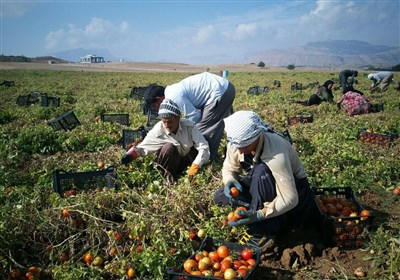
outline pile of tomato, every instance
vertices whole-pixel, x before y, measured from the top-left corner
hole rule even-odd
[[[220,245],[213,251],[208,251],[204,250],[195,253],[191,258],[186,260],[183,265],[183,269],[185,273],[196,276],[220,278],[221,279],[245,279],[256,265],[256,260],[253,251],[249,248],[244,248],[240,251],[231,250],[227,245]]]
[[[391,142],[391,138],[390,135],[374,133],[373,132],[372,130],[368,130],[364,132],[362,132],[360,133],[359,138],[360,141],[372,144],[377,144],[382,146],[386,146]]]
[[[335,245],[339,247],[345,246],[348,247],[360,247],[364,238],[360,236],[366,226],[370,225],[370,220],[372,217],[371,211],[357,207],[356,203],[346,198],[323,196],[321,197],[317,196],[316,200],[321,211],[329,217],[334,217],[334,220],[329,220],[332,225],[333,230],[332,235],[332,240]]]

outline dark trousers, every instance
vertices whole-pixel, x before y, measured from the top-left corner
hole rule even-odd
[[[243,188],[243,192],[237,198],[231,199],[227,198],[224,194],[224,186],[217,190],[214,196],[215,202],[220,205],[231,205],[235,207],[248,202],[248,209],[254,211],[264,208],[263,203],[272,201],[276,196],[276,187],[275,180],[268,166],[264,163],[259,163],[254,166],[245,177],[239,180]],[[296,187],[299,198],[299,202],[297,206],[291,210],[283,214],[276,217],[266,219],[266,220],[248,225],[249,229],[249,234],[256,235],[279,235],[290,225],[296,226],[302,224],[306,221],[311,223],[315,222],[316,216],[316,211],[313,192],[310,188],[307,178],[296,180]]]
[[[223,119],[231,115],[233,111],[232,105],[234,100],[236,91],[234,85],[230,82],[226,91],[219,100],[205,106],[202,112],[202,118],[196,125],[207,141],[209,145],[210,149],[210,161],[215,160],[218,153],[218,149],[224,132],[224,124]]]
[[[176,147],[171,143],[166,143],[157,153],[156,161],[158,165],[158,168],[161,172],[163,176],[172,182],[175,182],[180,175],[186,170],[188,166],[192,164],[193,161],[197,155],[198,152],[193,146],[188,154],[184,156],[180,155]]]

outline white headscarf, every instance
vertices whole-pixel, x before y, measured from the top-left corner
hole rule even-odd
[[[261,119],[255,112],[249,111],[239,111],[224,119],[225,125],[225,131],[227,134],[227,139],[232,147],[238,148],[242,148],[247,146],[253,143],[261,133],[263,131],[272,131],[272,128],[264,123]]]

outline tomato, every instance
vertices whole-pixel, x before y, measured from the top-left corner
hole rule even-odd
[[[131,269],[130,267],[127,271],[127,275],[129,279],[134,278],[136,275],[136,271],[135,269],[131,267]]]
[[[232,187],[230,190],[230,193],[232,197],[235,197],[239,195],[239,191],[236,187]]]
[[[240,261],[239,260],[235,260],[233,263],[233,268],[234,266],[235,270],[240,269],[238,268],[242,265]]]
[[[248,273],[248,269],[244,267],[242,267],[237,270],[238,274],[238,276],[244,278],[246,277]]]
[[[32,266],[28,268],[28,273],[32,274],[33,277],[38,278],[40,277],[40,271],[37,267],[33,266]]]
[[[93,265],[95,266],[99,266],[103,265],[104,261],[104,259],[100,256],[96,256],[93,261]]]
[[[189,233],[189,238],[190,240],[194,240],[197,239],[198,235],[197,237],[196,231],[195,233],[193,230],[190,230]]]
[[[212,251],[211,253],[210,251],[208,257],[210,258],[212,262],[220,262],[220,258],[217,252],[216,251]]]
[[[205,263],[209,266],[211,266],[212,262],[212,260],[208,257],[204,257],[200,260]]]
[[[393,194],[396,195],[400,195],[400,186],[396,186],[398,187],[395,187],[392,191]]]
[[[197,234],[199,238],[203,238],[205,235],[205,231],[203,229],[199,229],[198,233]]]
[[[105,163],[103,161],[99,161],[101,162],[98,162],[98,167],[99,169],[103,169],[105,167]]]
[[[17,280],[21,279],[22,275],[20,271],[17,269],[15,269],[11,271],[9,275],[10,279],[11,280]]]
[[[70,217],[70,213],[68,208],[64,208],[62,211],[62,216],[65,218]]]
[[[369,216],[371,216],[371,212],[369,210],[363,209],[365,210],[362,210],[360,214],[361,218],[361,220],[365,220],[368,219]]]
[[[122,236],[118,231],[114,231],[113,234],[116,241],[121,241],[122,237]]]
[[[195,253],[194,258],[198,263],[203,257],[203,255],[199,253]]]
[[[231,268],[232,265],[231,262],[227,261],[223,261],[219,264],[221,264],[221,271],[224,272],[228,269]]]
[[[93,255],[89,252],[88,252],[84,255],[83,259],[86,264],[89,265],[93,262]]]
[[[201,276],[203,275],[201,271],[192,271],[190,274],[192,275]]]
[[[112,257],[116,255],[117,253],[117,249],[115,247],[111,247],[113,248],[110,248],[109,253],[110,256]]]
[[[197,261],[196,261],[192,259],[189,259],[185,261],[183,267],[184,265],[184,269],[187,273],[191,274],[190,273],[197,270],[199,269],[197,269],[198,265]]]
[[[212,267],[213,271],[217,271],[221,270],[221,263],[219,262],[214,262],[212,265]]]
[[[253,258],[253,254],[251,250],[248,248],[244,248],[241,252],[241,258],[245,260],[248,260]]]
[[[237,273],[234,269],[230,268],[229,268],[225,270],[224,275],[224,279],[230,280],[231,279],[235,279],[233,278],[237,277]]]
[[[207,263],[201,260],[198,262],[198,270],[202,272],[206,270],[208,270],[209,266]]]
[[[227,257],[228,255],[229,257],[230,252],[228,247],[224,245],[222,245],[217,248],[217,252],[218,256],[222,259]]]
[[[234,212],[230,212],[227,217],[228,222],[234,222],[238,220],[238,218],[236,217]]]
[[[256,264],[256,260],[252,258],[250,259],[247,260],[247,261],[249,265],[254,267]]]

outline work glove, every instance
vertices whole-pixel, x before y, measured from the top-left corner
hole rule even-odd
[[[229,198],[232,198],[231,192],[231,188],[234,186],[240,191],[238,192],[242,192],[242,187],[238,181],[234,179],[230,179],[232,180],[227,180],[229,181],[225,184],[224,191],[224,195]]]
[[[187,174],[190,176],[194,176],[198,174],[199,172],[199,168],[200,168],[198,164],[193,163],[189,169],[187,170]]]
[[[242,216],[242,218],[235,222],[228,222],[228,225],[231,226],[237,226],[246,225],[264,220],[264,215],[262,211],[260,210],[256,211],[252,211],[238,210],[237,213],[238,215]]]
[[[127,152],[127,153],[122,156],[121,160],[121,164],[126,165],[130,163],[130,162],[134,160],[138,157],[137,153],[133,148],[132,150]]]

